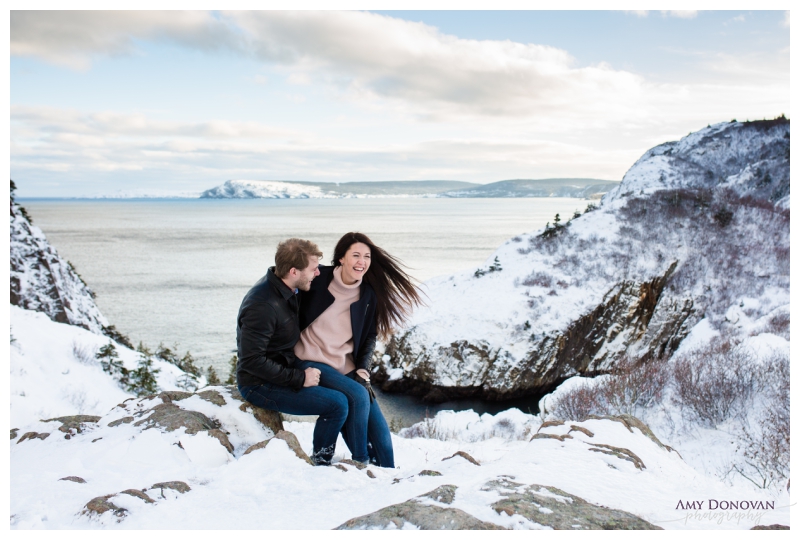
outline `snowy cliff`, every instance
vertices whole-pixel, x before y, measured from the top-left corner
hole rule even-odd
[[[94,302],[94,294],[77,273],[69,262],[61,258],[56,251],[48,242],[41,229],[33,225],[27,214],[14,200],[14,185],[12,180],[11,189],[10,214],[10,303],[26,309],[43,312],[54,321],[75,325],[99,334],[104,334],[108,326],[108,322]]]
[[[509,239],[480,268],[426,282],[430,306],[417,310],[409,324],[387,343],[385,354],[377,360],[375,378],[388,391],[410,391],[434,400],[477,395],[491,400],[544,394],[571,376],[607,374],[624,356],[642,359],[670,356],[690,330],[703,318],[718,326],[725,322],[732,307],[745,306],[751,319],[770,318],[789,304],[789,121],[782,118],[771,121],[715,124],[676,142],[661,145],[647,152],[626,174],[621,184],[605,196],[601,205],[541,230]]]

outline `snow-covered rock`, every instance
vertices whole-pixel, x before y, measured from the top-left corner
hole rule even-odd
[[[75,325],[99,334],[104,334],[108,326],[108,322],[94,302],[94,294],[68,261],[64,260],[49,243],[40,228],[33,225],[26,214],[14,200],[14,186],[12,181],[10,212],[10,279],[11,287],[10,298],[11,304],[27,309],[43,312],[54,321]]]
[[[459,435],[448,441],[393,436],[397,468],[355,467],[340,438],[333,467],[313,467],[242,408],[239,402],[226,387],[214,387],[211,395],[192,394],[167,402],[156,396],[128,401],[66,433],[61,422],[40,422],[25,427],[39,436],[11,439],[10,509],[12,529],[332,529],[360,516],[385,513],[387,518],[353,520],[356,528],[417,528],[463,525],[508,529],[589,528],[748,529],[757,524],[788,523],[788,494],[776,498],[746,487],[730,487],[711,477],[700,474],[643,428],[617,418],[589,420],[570,424],[542,424],[533,437],[494,437],[469,443]],[[157,408],[166,406],[206,419],[216,429],[173,429],[151,420]],[[765,509],[746,513],[717,512],[712,516],[684,509],[682,503],[697,500],[707,505],[711,500],[754,501]],[[313,423],[285,422],[286,429],[295,434],[306,454],[312,447]],[[536,423],[535,418],[521,413],[511,422]],[[443,511],[425,512],[424,505],[435,505]],[[498,420],[486,415],[480,420],[492,425]],[[271,442],[248,452],[264,439]],[[509,432],[525,431],[520,424]],[[309,504],[310,497],[325,504]]]
[[[546,393],[571,376],[606,374],[623,355],[641,358],[671,354],[695,324],[705,317],[719,323],[731,306],[750,299],[756,317],[789,302],[789,122],[783,118],[772,121],[715,124],[674,143],[663,144],[647,152],[626,174],[620,186],[605,196],[600,207],[552,227],[506,241],[480,268],[426,281],[429,306],[416,310],[406,327],[394,335],[377,358],[374,378],[387,391],[411,391],[434,400],[478,395],[493,400]]]

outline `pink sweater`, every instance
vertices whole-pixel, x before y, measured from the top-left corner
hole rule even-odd
[[[333,278],[328,288],[335,299],[333,304],[329,307],[301,333],[300,338],[294,348],[295,355],[300,359],[325,363],[331,366],[344,375],[355,369],[353,357],[353,338],[350,311],[350,305],[358,300],[360,295],[360,280],[352,285],[345,285],[341,278],[341,267],[336,267],[333,272]]]

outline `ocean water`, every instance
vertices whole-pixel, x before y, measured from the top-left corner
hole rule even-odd
[[[108,320],[135,343],[177,345],[179,352],[190,351],[202,368],[211,365],[225,378],[229,359],[235,352],[235,318],[243,295],[272,266],[275,247],[280,240],[293,236],[311,239],[323,249],[323,261],[329,264],[333,248],[340,235],[353,230],[367,234],[374,242],[405,262],[411,275],[420,280],[476,267],[487,261],[497,247],[515,235],[540,229],[558,213],[566,220],[576,210],[583,211],[589,201],[563,198],[479,199],[396,198],[391,199],[125,200],[65,200],[25,199],[19,200],[61,255],[70,261],[97,295],[97,303]],[[384,406],[386,414],[409,419],[424,416],[426,406],[400,396]],[[431,413],[444,408],[464,408],[457,404],[444,404],[428,408]],[[509,405],[486,404],[483,411],[495,412]],[[480,401],[462,405],[480,410]]]

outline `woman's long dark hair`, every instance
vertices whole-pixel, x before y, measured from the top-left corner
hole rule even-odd
[[[397,259],[376,245],[364,233],[354,232],[348,232],[338,242],[334,250],[332,262],[334,266],[341,266],[340,260],[344,257],[350,247],[356,243],[362,243],[368,246],[371,252],[371,261],[369,269],[364,276],[364,282],[370,285],[377,296],[376,317],[377,333],[382,340],[388,338],[394,326],[398,326],[405,322],[410,315],[414,306],[423,304],[419,288],[413,283],[413,279],[402,269],[404,265]]]

